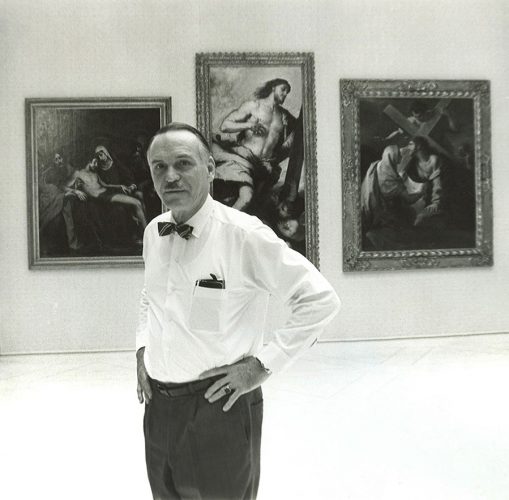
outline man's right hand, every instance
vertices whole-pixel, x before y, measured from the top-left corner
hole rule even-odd
[[[255,124],[251,126],[251,130],[255,136],[258,136],[263,137],[267,135],[267,131],[266,127],[262,124],[258,122],[255,123]]]
[[[149,404],[152,397],[152,393],[148,377],[144,362],[144,357],[145,347],[141,347],[136,353],[137,361],[137,387],[138,399],[141,405],[145,401]]]
[[[87,195],[83,192],[79,190],[74,190],[73,193],[80,201],[86,201],[87,197]]]

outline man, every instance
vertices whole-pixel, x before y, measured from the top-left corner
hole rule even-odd
[[[407,191],[411,192],[420,191],[424,195],[412,207],[415,212],[414,226],[439,229],[444,229],[445,220],[443,186],[442,176],[443,162],[439,155],[435,154],[431,148],[427,139],[421,136],[416,136],[409,143],[408,147],[412,156],[411,161],[406,165],[404,170],[400,170],[398,166],[398,172],[405,184]]]
[[[78,238],[79,226],[83,226],[83,222],[86,218],[80,202],[86,200],[86,195],[82,192],[66,185],[73,172],[73,168],[70,163],[65,161],[62,153],[56,152],[53,157],[53,164],[41,174],[42,181],[39,185],[39,200],[40,242],[42,255],[64,255],[80,251],[82,246]],[[65,239],[61,237],[65,231]]]
[[[173,123],[158,131],[149,144],[147,156],[156,191],[170,211],[153,219],[146,228],[144,238],[145,283],[142,293],[137,339],[138,399],[145,404],[144,428],[148,477],[155,499],[255,499],[258,488],[263,401],[260,386],[272,372],[278,372],[313,343],[337,312],[339,300],[331,286],[305,258],[292,250],[258,219],[223,205],[209,197],[209,188],[214,176],[214,162],[207,142],[198,130],[185,124]],[[273,341],[263,347],[263,326],[268,297],[272,293],[291,306],[292,314],[286,325],[275,333]]]
[[[281,168],[279,164],[288,154],[293,142],[294,135],[292,129],[295,119],[282,105],[291,89],[290,84],[285,79],[277,78],[267,82],[254,92],[253,99],[245,102],[226,116],[220,127],[221,133],[236,134],[236,140],[233,145],[219,140],[212,145],[212,153],[217,164],[215,188],[228,192],[228,188],[235,187],[233,198],[233,208],[244,211],[248,210],[254,196],[262,198],[279,179]]]
[[[73,185],[88,197],[106,204],[117,205],[126,208],[136,220],[142,232],[147,225],[144,211],[141,202],[132,196],[125,194],[124,186],[116,184],[106,184],[98,174],[99,168],[97,159],[93,158],[83,169],[76,170],[68,182],[69,186]]]
[[[60,188],[64,189],[67,179],[72,175],[73,169],[69,163],[64,161],[64,156],[59,152],[55,152],[53,159],[53,165],[46,170],[44,172],[42,176],[45,183],[53,184]]]

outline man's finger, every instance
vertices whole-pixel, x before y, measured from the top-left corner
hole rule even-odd
[[[228,373],[229,365],[226,365],[214,368],[213,368],[204,372],[200,374],[199,379],[203,379],[219,375],[227,374]]]
[[[218,391],[209,398],[208,401],[210,403],[214,403],[220,399],[224,397],[228,394],[224,389],[221,389]]]
[[[225,377],[217,381],[208,388],[204,396],[207,399],[211,400],[211,397],[215,396],[218,393],[222,393],[218,396],[214,400],[220,399],[218,398],[221,397],[226,393],[223,389],[224,386],[227,385],[228,381]]]
[[[143,391],[147,402],[150,402],[152,398],[152,393],[150,385],[146,379],[142,384]]]
[[[138,399],[140,404],[144,402],[142,389],[140,384],[139,381],[137,385],[137,389]]]
[[[224,404],[223,411],[225,411],[225,412],[229,411],[234,404],[237,400],[242,394],[240,390],[237,390],[233,392],[233,393],[230,397],[225,405]]]

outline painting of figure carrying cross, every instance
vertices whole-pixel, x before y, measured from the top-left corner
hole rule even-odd
[[[365,98],[360,103],[361,149],[361,205],[364,250],[396,250],[462,248],[475,246],[475,216],[473,140],[473,103],[471,99],[432,99],[428,98],[410,99],[403,98],[383,99]]]

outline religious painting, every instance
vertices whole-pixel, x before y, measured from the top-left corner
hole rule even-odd
[[[476,266],[489,266],[493,264],[490,128],[490,86],[488,81],[446,80],[419,81],[359,80],[340,80],[342,148],[343,206],[343,269],[347,271]]]
[[[316,154],[314,80],[314,59],[312,53],[201,53],[196,56],[197,110],[197,126],[209,140],[216,167],[212,191],[214,199],[241,211],[257,216],[291,247],[318,265],[318,243],[316,177]]]
[[[102,98],[98,99],[26,99],[27,196],[28,200],[29,267],[142,265],[142,242],[144,228],[151,219],[162,212],[162,206],[154,188],[145,154],[149,140],[156,131],[170,120],[171,103],[169,98]]]

